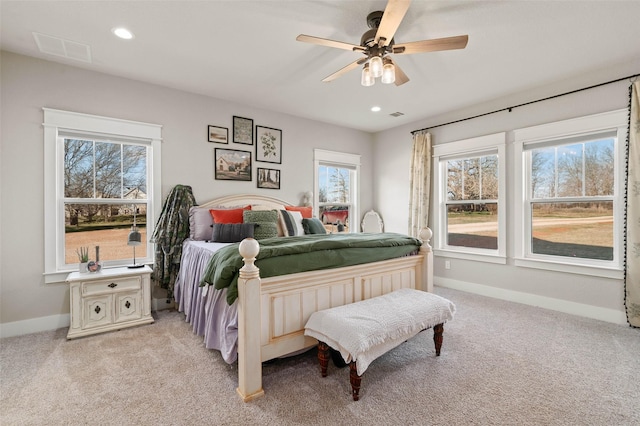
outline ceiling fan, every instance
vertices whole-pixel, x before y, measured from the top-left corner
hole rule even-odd
[[[399,86],[409,81],[408,77],[392,59],[390,55],[402,55],[445,50],[462,49],[466,47],[468,40],[468,35],[458,36],[396,44],[393,38],[409,7],[410,0],[389,0],[384,11],[373,11],[367,17],[367,23],[370,29],[362,35],[360,45],[352,44],[301,34],[295,40],[303,42],[352,51],[361,52],[364,56],[323,79],[322,82],[330,82],[363,64],[361,83],[365,86],[370,86],[374,84],[377,77],[381,77],[381,82],[387,84],[394,83]]]

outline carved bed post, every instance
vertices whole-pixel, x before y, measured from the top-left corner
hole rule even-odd
[[[416,284],[421,283],[422,287],[421,290],[429,292],[433,292],[433,252],[430,243],[433,233],[430,228],[426,227],[419,230],[419,239],[423,242],[419,252],[424,255],[424,263],[421,271],[422,275],[422,279],[418,279]]]
[[[260,303],[260,281],[259,270],[254,263],[259,252],[259,244],[254,238],[247,238],[240,243],[239,250],[245,265],[239,270],[238,287],[238,385],[237,392],[246,402],[264,395],[262,387],[262,371],[260,327],[255,326],[261,322]]]

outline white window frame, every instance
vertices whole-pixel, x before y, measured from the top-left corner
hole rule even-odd
[[[63,256],[65,251],[64,244],[64,137],[60,134],[71,133],[89,136],[93,135],[102,139],[114,138],[121,141],[126,140],[150,147],[151,151],[147,168],[147,223],[150,231],[158,216],[161,200],[161,134],[162,126],[158,125],[53,109],[43,107],[44,115],[44,249],[45,260],[44,271],[45,283],[56,283],[63,282],[69,272],[78,269],[75,265],[65,265]],[[141,263],[153,263],[154,244],[148,243],[146,253],[139,259]],[[107,266],[119,266],[122,261]]]
[[[360,232],[359,217],[360,219],[360,174],[361,156],[358,154],[354,154],[318,149],[314,149],[314,189],[313,193],[314,201],[314,213],[318,218],[320,209],[319,196],[319,166],[331,166],[347,168],[355,171],[355,179],[350,180],[351,187],[350,192],[353,200],[353,204],[349,212],[349,232]]]
[[[622,242],[624,215],[623,193],[624,187],[624,149],[627,132],[627,109],[613,111],[520,129],[514,131],[514,162],[517,166],[515,179],[516,199],[522,201],[514,203],[515,233],[514,243],[515,249],[514,265],[519,266],[619,279],[623,277]],[[615,182],[613,201],[614,207],[614,261],[609,261],[534,254],[529,250],[531,238],[531,212],[528,206],[531,201],[529,188],[530,188],[527,152],[536,147],[553,141],[576,137],[585,137],[591,134],[599,134],[613,130],[616,134],[614,166]]]
[[[506,264],[506,163],[505,159],[506,147],[506,134],[503,132],[494,134],[446,143],[434,145],[434,201],[437,210],[433,221],[434,225],[434,255],[439,256],[502,264]],[[447,245],[446,239],[447,231],[447,161],[454,158],[458,159],[470,157],[484,156],[485,155],[498,155],[498,161],[498,246],[498,250]]]

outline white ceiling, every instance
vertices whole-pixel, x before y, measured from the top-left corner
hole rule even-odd
[[[384,10],[386,0],[332,1],[1,1],[1,48],[5,50],[253,106],[371,132],[375,132],[486,102],[540,89],[540,93],[560,81],[577,81],[571,90],[640,72],[640,1],[413,1],[395,36],[396,43],[469,34],[467,49],[398,56],[394,58],[411,80],[402,86],[376,84],[372,87],[362,87],[357,69],[328,84],[320,80],[360,57],[358,53],[297,42],[296,35],[305,34],[359,45],[361,35],[368,29],[365,18],[370,11]],[[91,64],[40,53],[33,36],[33,31],[91,46]],[[130,42],[116,39],[110,29],[124,25],[136,35]],[[383,109],[376,114],[369,109],[376,104]],[[406,115],[396,118],[388,115],[399,111]]]

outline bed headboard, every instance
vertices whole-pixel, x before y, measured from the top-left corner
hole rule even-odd
[[[281,206],[294,206],[296,205],[277,198],[254,194],[238,194],[236,195],[232,195],[220,197],[199,205],[199,207],[210,207],[219,206],[230,207],[244,205],[260,205],[269,206],[277,209]]]

